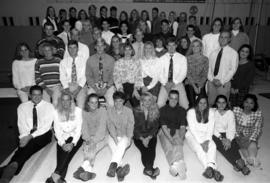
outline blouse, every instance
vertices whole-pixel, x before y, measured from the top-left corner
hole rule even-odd
[[[139,87],[143,86],[143,81],[142,77],[141,66],[140,62],[135,60],[136,59],[124,60],[122,57],[121,59],[115,63],[115,65],[113,75],[114,82],[117,89],[123,88],[122,85],[122,84],[126,83],[130,83],[135,84],[135,87]]]
[[[157,134],[159,127],[159,120],[157,119],[151,122],[148,118],[146,120],[145,117],[144,111],[143,111],[139,109],[134,109],[133,112],[135,121],[134,130],[134,138],[138,139],[141,137],[145,138],[146,137],[150,136],[154,136]]]
[[[198,58],[196,58],[192,55],[191,55],[187,57],[188,66],[187,77],[189,84],[194,83],[194,84],[198,84],[199,87],[203,87],[207,79],[208,72],[209,66],[208,59],[206,56],[202,56]]]
[[[74,138],[73,139],[72,142],[75,146],[76,145],[81,135],[82,117],[82,111],[80,108],[76,107],[75,108],[74,115],[74,119],[68,119],[67,121],[63,121],[57,110],[55,110],[54,127],[55,135],[57,139],[58,144],[61,146],[65,144],[66,143],[65,141],[70,137]]]
[[[236,133],[235,125],[235,121],[234,114],[231,110],[227,110],[222,116],[217,109],[216,111],[215,109],[215,125],[214,134],[216,137],[220,137],[221,133],[225,133],[226,134],[226,138],[230,140],[231,142],[234,138]]]
[[[238,136],[242,136],[249,137],[250,140],[253,141],[257,141],[260,136],[262,133],[263,121],[262,112],[259,110],[258,110],[254,112],[253,111],[249,114],[248,115],[244,113],[242,108],[238,107],[234,107],[233,111],[235,115],[236,123],[236,131]]]
[[[142,77],[145,78],[148,76],[152,79],[152,80],[147,87],[148,90],[152,89],[158,82],[159,80],[159,69],[158,58],[154,58],[148,59],[144,58],[140,60],[141,65],[142,69]]]

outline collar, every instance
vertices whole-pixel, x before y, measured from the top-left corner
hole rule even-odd
[[[235,36],[239,33],[239,30],[232,30],[232,34]]]

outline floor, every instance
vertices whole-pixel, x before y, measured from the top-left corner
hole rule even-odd
[[[224,176],[223,182],[233,183],[236,182],[238,183],[243,182],[247,183],[270,182],[270,160],[269,156],[270,150],[270,145],[269,141],[270,137],[270,133],[266,133],[270,130],[270,115],[269,111],[270,107],[270,99],[265,98],[258,95],[260,107],[264,115],[264,126],[263,130],[264,132],[259,142],[260,146],[259,154],[258,156],[262,163],[261,168],[251,168],[252,173],[248,176],[244,176],[240,173],[234,171],[230,164],[218,153],[217,158],[218,167],[220,171]],[[46,178],[50,176],[54,169],[56,164],[56,145],[54,141],[32,157],[25,165],[21,173],[12,180],[12,183],[34,183],[45,182]],[[130,172],[125,178],[124,182],[130,183],[134,182],[139,183],[157,182],[155,183],[174,182],[180,182],[180,178],[173,177],[169,174],[167,161],[158,141],[156,150],[156,154],[155,166],[160,168],[161,172],[155,181],[154,181],[142,174],[143,168],[140,158],[140,154],[137,148],[133,145],[128,149],[124,158],[124,163],[129,163],[131,168]],[[216,182],[212,179],[208,180],[202,176],[203,168],[197,159],[195,155],[190,149],[186,143],[184,145],[184,153],[187,166],[187,179],[181,182]],[[105,175],[108,168],[110,159],[110,149],[107,147],[98,154],[94,169],[97,175],[95,179],[88,182],[98,183],[117,182],[117,178],[110,178]],[[83,182],[73,178],[72,175],[74,171],[79,167],[83,159],[82,152],[80,149],[70,163],[66,179],[68,183]],[[254,83],[255,83],[252,89],[252,93],[265,93],[270,92],[270,81],[267,81],[258,76]],[[11,155],[1,164],[6,164]],[[12,92],[8,92],[11,97],[12,97]],[[3,135],[1,132],[0,134],[1,138]]]

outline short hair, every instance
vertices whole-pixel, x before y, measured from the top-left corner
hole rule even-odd
[[[85,108],[84,106],[85,111],[89,112],[90,111],[90,107],[89,107],[88,103],[91,98],[96,98],[99,102],[99,96],[95,93],[91,93],[93,94],[89,94],[86,98],[85,103]],[[100,106],[98,101],[98,108]]]
[[[117,11],[117,7],[113,6],[111,8],[110,6],[110,11]]]
[[[161,24],[165,23],[169,25],[169,21],[167,19],[163,19],[161,22]]]
[[[109,19],[108,18],[104,18],[101,20],[101,24],[103,24],[103,22],[108,22],[106,23],[110,24],[109,21]]]
[[[31,86],[29,90],[30,96],[33,92],[33,91],[37,90],[41,92],[42,95],[43,93],[43,88],[42,87],[38,85],[33,85],[35,86]]]
[[[96,39],[94,43],[95,47],[99,42],[103,43],[104,47],[106,44],[105,40],[101,37],[100,37]]]
[[[153,11],[155,11],[159,12],[159,9],[157,7],[153,7],[152,10]]]
[[[107,11],[109,9],[107,7],[103,5],[103,6],[100,7],[100,12],[103,8],[104,9]]]
[[[117,92],[114,92],[113,96],[113,100],[121,99],[124,100],[126,99],[126,97],[124,93],[120,91],[115,91]]]
[[[53,49],[53,46],[50,42],[46,41],[45,41],[43,45],[42,43],[42,48],[49,47],[52,49]]]
[[[187,30],[190,28],[192,28],[195,32],[195,26],[190,24],[186,27],[186,31]]]
[[[96,11],[97,7],[93,4],[91,4],[90,6],[89,4],[88,10],[91,10],[89,9],[94,8]]]
[[[173,94],[178,95],[179,98],[179,92],[176,90],[171,90],[169,93],[169,95]]]
[[[216,18],[212,21],[211,26],[210,32],[213,32],[213,26],[216,21],[219,21],[221,24],[220,32],[223,31],[224,27],[224,24],[221,18],[218,17]]]
[[[254,55],[252,46],[248,44],[243,44],[238,50],[239,58],[240,60],[240,51],[244,48],[248,48],[249,50],[249,54],[247,58],[248,61],[252,61],[253,59],[253,57]]]
[[[75,7],[70,7],[69,10],[70,13],[72,10],[78,11],[77,10]]]
[[[156,44],[157,40],[161,40],[161,41],[163,45],[164,48],[166,45],[166,41],[164,37],[162,36],[157,36],[154,40],[154,44],[156,48],[157,45]]]
[[[229,110],[230,109],[229,106],[228,100],[226,96],[224,95],[218,95],[215,100],[213,107],[217,108],[217,103],[219,99],[224,99],[226,103],[226,105],[225,110]]]
[[[177,41],[175,37],[169,37],[167,40],[167,46],[169,43],[173,43],[177,44]]]
[[[244,106],[244,102],[248,99],[249,99],[253,100],[254,104],[254,106],[252,110],[250,111],[256,112],[257,111],[259,107],[258,103],[258,99],[257,99],[256,95],[252,94],[246,94],[241,105],[240,104],[240,108],[242,108],[243,110]]]
[[[76,45],[78,48],[78,41],[74,40],[69,40],[68,42],[68,46],[72,45]]]
[[[53,31],[55,27],[54,26],[52,23],[47,21],[43,26],[43,28],[44,30],[46,26],[51,26],[53,29]]]

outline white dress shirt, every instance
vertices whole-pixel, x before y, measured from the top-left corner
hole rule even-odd
[[[147,59],[144,58],[140,60],[142,69],[142,77],[144,78],[148,76],[152,78],[152,80],[147,87],[148,90],[152,89],[158,82],[159,81],[160,69],[159,65],[159,60],[160,59],[156,58]]]
[[[219,133],[226,133],[226,138],[230,140],[231,142],[234,138],[236,133],[235,122],[234,114],[231,110],[227,110],[222,116],[218,111],[219,110],[215,110],[215,125],[214,134],[216,137],[220,137],[221,134]]]
[[[68,88],[69,87],[69,83],[71,83],[72,79],[71,74],[72,76],[72,68],[73,58],[71,57],[67,57],[62,60],[61,60],[59,68],[60,76],[60,80],[62,84],[64,89]],[[84,87],[86,83],[86,78],[85,74],[86,66],[87,59],[86,59],[83,57],[78,55],[75,59],[76,70],[77,76],[77,84],[82,87]]]
[[[89,58],[90,54],[90,52],[88,46],[80,42],[78,42],[78,56],[80,56],[87,60]],[[66,46],[64,57],[65,58],[70,57],[70,55],[68,51],[68,47]]]
[[[210,54],[209,61],[209,65],[208,80],[213,81],[213,79],[217,79],[220,80],[221,84],[223,85],[231,80],[237,69],[238,65],[238,54],[234,49],[227,45],[223,49],[223,51],[220,63],[218,74],[215,76],[214,77],[214,72],[216,60],[219,52],[221,48],[214,51]]]
[[[114,35],[114,33],[110,31],[102,31],[101,37],[103,38],[108,45],[111,45],[111,40]]]
[[[214,110],[210,108],[209,111],[208,122],[206,123],[200,123],[197,121],[195,109],[193,108],[194,109],[190,109],[187,113],[187,115],[188,129],[195,138],[197,142],[201,144],[202,143],[207,140],[212,140],[212,136],[214,133],[214,127],[215,121],[214,114]]]
[[[217,49],[220,48],[219,39],[219,37],[220,33],[217,34],[209,33],[205,35],[204,35],[202,39],[203,47],[203,53],[206,57],[210,58],[209,57],[211,53],[212,52]]]
[[[69,32],[62,31],[64,32],[62,32],[56,36],[62,39],[66,46],[68,45],[68,41],[70,37],[71,36]]]
[[[38,136],[42,135],[49,131],[54,120],[54,106],[50,103],[47,102],[43,100],[41,100],[41,102],[37,104],[36,108],[37,110],[37,130],[31,134],[34,138]],[[17,110],[18,116],[18,122],[19,136],[20,140],[23,137],[30,135],[30,131],[32,130],[33,126],[33,109],[34,105],[32,101],[27,101],[27,102],[20,104]]]
[[[75,146],[76,145],[81,135],[82,117],[82,111],[79,107],[75,107],[74,115],[74,119],[66,121],[63,121],[60,114],[58,114],[58,112],[55,108],[54,117],[55,117],[54,122],[54,127],[55,135],[57,139],[57,141],[60,146],[64,145],[66,140],[70,137],[74,138],[73,139],[72,142]]]
[[[37,59],[35,58],[28,61],[18,60],[14,60],[14,62],[12,64],[12,76],[13,84],[16,89],[20,89],[28,86],[32,86],[35,85],[35,64]]]
[[[137,60],[141,59],[144,55],[144,43],[142,42],[134,42],[132,45],[133,48],[135,52],[134,58]]]
[[[187,72],[187,62],[186,57],[177,52],[176,51],[173,55],[172,60],[173,58],[173,80],[174,84],[176,84],[180,83],[186,78]],[[161,82],[163,86],[164,84],[165,86],[168,81],[168,75],[169,71],[170,59],[171,57],[169,53],[168,52],[162,56],[159,60],[160,74],[160,82]]]

